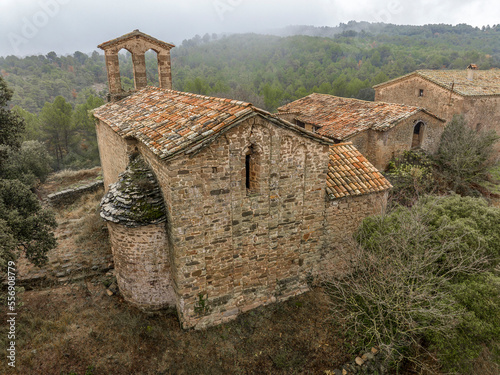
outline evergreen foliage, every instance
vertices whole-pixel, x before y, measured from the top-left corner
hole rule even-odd
[[[499,231],[500,223],[500,209],[488,206],[483,199],[454,195],[446,197],[423,196],[412,208],[397,207],[386,215],[366,218],[357,233],[356,238],[361,247],[352,260],[354,273],[327,281],[328,290],[334,302],[335,310],[342,310],[357,351],[373,345],[379,346],[385,354],[388,364],[397,367],[408,360],[419,367],[427,365],[422,359],[429,350],[437,354],[441,366],[447,371],[474,374],[473,365],[485,348],[494,364],[500,364],[500,341],[497,334],[500,315],[499,281],[496,268],[500,259]]]
[[[42,179],[46,176],[48,169],[46,162],[37,158],[46,156],[45,150],[38,144],[32,142],[21,145],[21,141],[24,124],[20,117],[6,108],[7,102],[13,94],[0,76],[0,150],[4,151],[0,156],[0,265],[4,265],[7,261],[15,259],[22,250],[27,258],[35,264],[39,265],[46,261],[46,252],[55,247],[56,241],[52,231],[56,226],[56,221],[52,212],[44,210],[36,196],[23,181],[33,186],[35,177]]]
[[[438,150],[435,157],[440,173],[453,191],[464,193],[470,191],[472,185],[485,180],[489,169],[496,163],[494,145],[500,137],[494,131],[486,132],[478,132],[468,127],[462,116],[455,116],[452,121],[447,124],[442,134]]]

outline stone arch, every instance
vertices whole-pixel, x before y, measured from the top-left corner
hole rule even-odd
[[[425,123],[421,120],[417,120],[413,125],[412,141],[411,146],[412,149],[421,147],[424,136],[425,127]]]
[[[122,92],[133,90],[135,88],[134,83],[133,68],[132,59],[132,55],[131,51],[124,47],[118,51],[118,64],[117,75],[119,76],[120,90]]]
[[[147,86],[147,79],[145,53],[152,48],[157,54],[157,60],[159,76],[159,87],[172,89],[171,76],[170,50],[174,45],[163,42],[139,31],[135,29],[133,32],[104,43],[98,46],[105,52],[106,63],[111,100],[118,100],[126,96],[121,86],[119,70],[119,65],[118,52],[124,48],[130,52],[132,56],[133,72],[135,91]]]
[[[159,78],[160,74],[158,62],[158,56],[159,52],[155,48],[151,48],[146,51],[145,55],[146,71],[146,78],[148,86],[154,86],[159,87]]]

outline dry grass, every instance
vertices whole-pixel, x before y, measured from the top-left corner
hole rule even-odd
[[[95,168],[75,171],[71,170],[65,170],[50,174],[45,182],[37,188],[37,194],[42,201],[47,195],[66,189],[75,187],[90,183],[102,178],[102,172],[101,167],[93,167]]]
[[[95,178],[100,175],[101,171],[101,167],[95,167],[91,169],[73,170],[62,170],[53,174],[51,174],[47,180],[49,182],[64,182],[64,184],[71,184],[82,180],[91,179]]]
[[[110,245],[108,231],[106,223],[99,215],[100,207],[100,201],[103,194],[101,191],[96,193],[90,194],[84,196],[80,199],[66,211],[69,218],[81,218],[81,221],[79,225],[78,235],[76,238],[76,242],[82,245],[88,250],[93,251],[110,252]]]
[[[26,292],[24,296],[25,304],[18,316],[17,365],[14,374],[209,374],[322,374],[327,370],[332,370],[348,359],[343,347],[342,334],[331,321],[325,295],[320,288],[281,304],[276,304],[248,312],[230,323],[202,331],[181,331],[176,315],[171,312],[149,315],[131,307],[119,297],[107,297],[104,286],[109,280],[97,278],[90,282],[82,282],[48,290]],[[3,320],[0,324],[4,329],[7,325]]]

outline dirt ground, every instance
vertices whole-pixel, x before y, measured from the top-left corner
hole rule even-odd
[[[242,315],[235,321],[202,331],[186,331],[181,329],[174,311],[165,311],[153,315],[145,313],[128,305],[119,295],[108,296],[106,286],[113,282],[112,277],[103,276],[43,289],[24,292],[21,298],[24,304],[18,311],[16,347],[16,367],[12,374],[128,374],[324,374],[327,369],[331,371],[349,359],[344,349],[342,327],[332,321],[327,298],[321,289],[316,289],[286,302],[257,309]],[[0,325],[4,333],[7,325],[4,318]]]

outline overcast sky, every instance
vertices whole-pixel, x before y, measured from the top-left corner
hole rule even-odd
[[[254,32],[293,25],[336,26],[351,20],[400,24],[422,25],[433,23],[457,24],[464,23],[475,26],[500,24],[500,2],[496,0],[295,0],[62,0],[0,0],[0,56],[42,54],[54,51],[59,54],[73,53],[74,51],[91,52],[101,43],[137,29],[167,42],[177,44],[198,34],[230,32]]]

